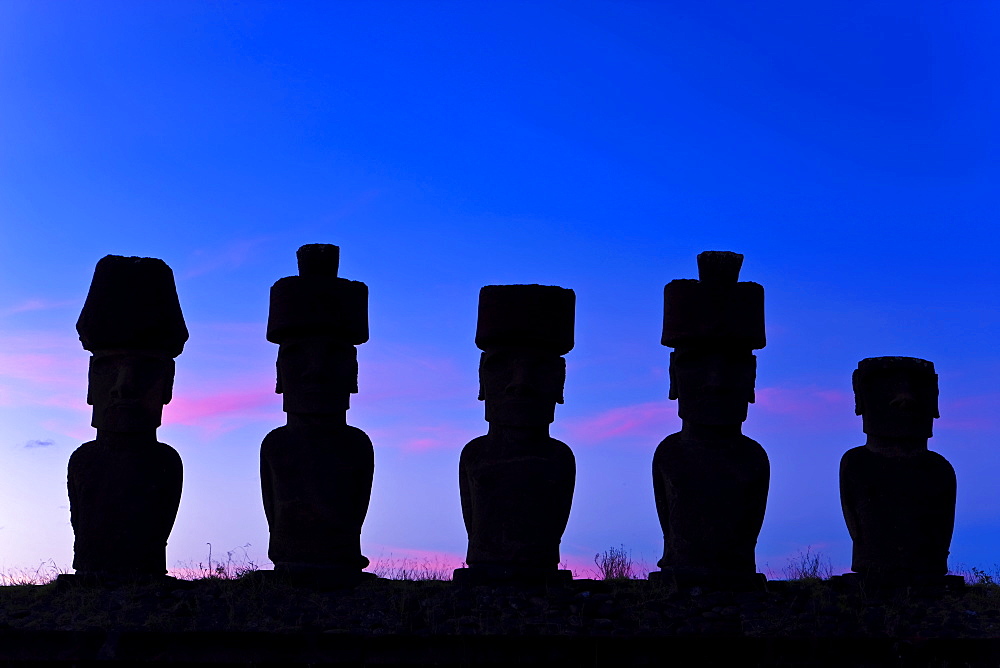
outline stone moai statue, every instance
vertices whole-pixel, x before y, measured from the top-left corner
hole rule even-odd
[[[743,256],[736,253],[709,250],[698,255],[699,280],[673,280],[665,286],[662,344],[674,348],[670,356],[670,399],[677,399],[682,430],[665,438],[655,450],[652,469],[655,501],[664,539],[664,552],[650,578],[685,589],[700,587],[712,589],[751,590],[764,587],[764,576],[756,572],[755,547],[764,516],[769,484],[769,460],[761,445],[741,433],[749,403],[753,403],[757,361],[753,351],[765,347],[763,286],[752,282],[738,282]]]
[[[277,572],[310,585],[349,584],[371,575],[361,571],[370,564],[360,551],[360,535],[369,505],[374,469],[373,443],[363,431],[346,423],[351,394],[358,392],[357,346],[369,340],[367,284],[338,277],[339,246],[324,244],[308,244],[297,249],[299,275],[282,278],[271,287],[267,339],[278,346],[276,392],[282,395],[287,424],[268,433],[261,445],[261,482],[264,508],[270,531],[269,554]]]
[[[956,496],[956,479],[954,469],[943,456],[927,449],[934,419],[938,417],[938,382],[933,364],[925,360],[907,357],[880,357],[861,360],[853,376],[857,414],[862,416],[866,444],[845,452],[840,464],[840,487],[843,512],[853,543],[852,571],[867,579],[888,584],[929,584],[954,585],[957,576],[946,579],[948,554],[953,530]]]
[[[160,259],[107,255],[99,261],[77,327],[82,346],[91,353],[87,402],[93,406],[92,426],[97,430],[96,440],[83,444],[72,455],[67,469],[71,519],[75,537],[73,566],[79,576],[100,581],[139,576],[163,576],[166,572],[166,544],[178,510],[182,485],[182,463],[177,451],[156,439],[164,405],[171,400],[174,375],[174,358],[180,354],[189,335],[181,311],[171,269]]]
[[[480,362],[480,400],[485,400],[485,418],[489,423],[488,433],[469,442],[460,454],[459,477],[462,508],[469,539],[466,568],[454,571],[456,583],[510,583],[533,584],[572,580],[571,572],[559,569],[559,545],[569,517],[575,483],[575,459],[569,447],[548,435],[557,403],[562,403],[565,378],[565,356],[574,346],[575,292],[560,287],[535,285],[486,286],[480,291],[476,345],[483,351]]]

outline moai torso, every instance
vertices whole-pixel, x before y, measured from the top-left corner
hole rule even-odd
[[[680,569],[692,573],[711,572],[752,574],[756,572],[754,551],[764,518],[769,482],[769,463],[766,453],[756,441],[739,434],[717,441],[685,440],[682,432],[667,437],[657,448],[654,457],[654,496],[664,538],[664,552],[657,564],[662,569]]]
[[[261,445],[261,479],[263,504],[270,531],[268,555],[278,570],[310,576],[337,572],[346,576],[357,575],[370,563],[361,553],[360,535],[369,504],[374,468],[374,451],[366,433],[345,423],[350,394],[357,391],[356,346],[368,340],[367,288],[363,283],[337,278],[338,247],[313,243],[298,249],[300,275],[279,280],[272,288],[267,340],[279,344],[277,391],[282,394],[288,424],[269,433]]]
[[[899,581],[944,576],[948,570],[947,561],[954,522],[956,479],[954,470],[943,456],[926,448],[932,432],[932,422],[937,416],[937,377],[930,362],[914,358],[886,357],[862,360],[854,376],[857,411],[863,418],[868,443],[846,452],[841,461],[840,472],[841,501],[845,519],[853,542],[852,570],[860,574]]]
[[[68,486],[72,524],[75,534],[73,567],[78,573],[117,574],[129,572],[158,575],[166,572],[165,548],[178,510],[182,484],[182,464],[178,453],[169,445],[154,441],[109,444],[106,438],[81,445],[71,456],[68,468]]]
[[[523,443],[511,442],[502,432],[473,439],[463,450],[460,460],[460,488],[464,520],[470,538],[466,562],[471,566],[483,564],[507,564],[543,569],[556,569],[560,561],[559,546],[568,521],[575,482],[575,458],[566,443],[541,435]]]
[[[261,480],[265,512],[270,530],[269,559],[276,564],[302,564],[342,566],[361,570],[370,564],[361,553],[360,534],[368,509],[374,470],[374,453],[371,441],[362,430],[346,425],[338,427],[281,427],[269,433],[261,445]]]
[[[166,573],[166,544],[178,510],[182,484],[182,463],[175,449],[155,439],[164,405],[171,400],[175,358],[182,350],[187,336],[170,269],[160,259],[107,256],[98,263],[88,297],[77,326],[83,346],[94,353],[90,361],[88,401],[94,407],[92,424],[97,430],[97,439],[80,446],[70,458],[67,479],[72,524],[75,536],[73,565],[79,575],[113,578],[131,575],[161,576]]]
[[[568,445],[548,436],[556,403],[561,403],[565,374],[563,355],[573,347],[574,292],[558,287],[526,285],[484,287],[481,293],[476,343],[483,351],[480,367],[481,397],[486,403],[486,418],[490,425],[489,432],[464,446],[458,468],[463,515],[469,538],[466,569],[456,570],[456,579],[525,581],[568,574],[558,570],[560,540],[568,522],[575,482],[575,459]]]
[[[654,497],[664,539],[664,553],[657,565],[680,586],[703,585],[718,588],[755,588],[761,582],[756,573],[754,550],[764,517],[769,483],[769,461],[759,443],[743,435],[741,429],[754,389],[757,361],[751,350],[764,347],[763,292],[758,284],[736,282],[742,255],[710,252],[699,255],[701,280],[674,281],[666,286],[663,344],[675,348],[670,361],[671,399],[677,399],[683,430],[664,439],[654,452],[653,474]]]

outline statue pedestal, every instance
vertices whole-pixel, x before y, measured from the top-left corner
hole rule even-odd
[[[243,579],[267,582],[320,591],[327,591],[352,588],[362,583],[374,581],[380,579],[375,574],[354,569],[331,567],[304,567],[284,568],[277,565],[274,570],[259,570],[246,574]]]
[[[661,586],[674,588],[678,591],[688,592],[696,588],[709,591],[762,592],[766,590],[766,577],[761,573],[736,573],[701,571],[668,568],[649,573],[648,579],[651,583]]]
[[[842,575],[832,576],[829,581],[834,588],[840,591],[863,591],[869,593],[884,591],[893,591],[903,589],[914,589],[930,594],[959,591],[965,590],[966,584],[964,578],[959,575],[937,575],[883,574],[846,573]]]
[[[175,588],[187,588],[193,586],[193,581],[181,580],[171,576],[151,574],[79,573],[70,574],[64,573],[58,575],[55,581],[57,591],[64,591],[77,587],[101,587],[111,589],[119,587],[136,585],[141,586],[149,585],[168,586]]]
[[[511,565],[488,564],[456,569],[453,574],[453,582],[458,585],[474,586],[483,585],[526,585],[533,586],[568,585],[573,581],[572,572],[567,570]]]

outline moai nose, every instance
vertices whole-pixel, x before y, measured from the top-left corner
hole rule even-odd
[[[904,410],[910,410],[916,407],[916,400],[912,393],[908,391],[899,391],[890,401],[890,406]]]
[[[110,393],[113,399],[118,399],[131,397],[134,384],[132,371],[129,367],[125,366],[118,370],[115,382],[112,387]]]
[[[514,370],[508,383],[505,388],[505,393],[509,396],[529,396],[533,394],[533,389],[529,372],[519,365],[517,365]]]

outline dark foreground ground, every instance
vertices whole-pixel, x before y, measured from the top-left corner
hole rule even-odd
[[[577,581],[564,588],[456,587],[449,582],[376,580],[345,591],[318,592],[257,579],[208,579],[159,585],[128,584],[112,588],[58,587],[54,584],[0,587],[0,661],[44,661],[54,665],[149,661],[162,665],[609,665],[871,665],[1000,666],[1000,586],[975,585],[958,592],[838,590],[827,581],[772,582],[769,593],[678,593],[646,581]]]

